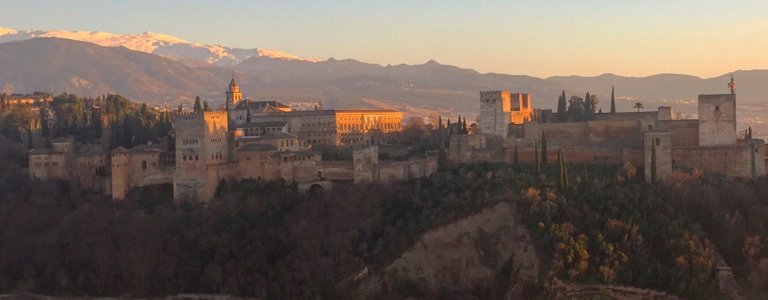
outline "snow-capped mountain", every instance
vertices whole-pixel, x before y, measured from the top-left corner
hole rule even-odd
[[[4,42],[24,40],[40,37],[55,37],[87,42],[107,47],[124,47],[132,50],[155,54],[188,64],[195,65],[233,66],[245,60],[255,57],[263,57],[284,60],[294,60],[314,62],[317,60],[303,58],[290,54],[275,50],[257,48],[253,49],[245,49],[190,42],[173,36],[151,32],[147,32],[139,34],[116,34],[105,32],[92,31],[36,30],[18,30],[0,27],[0,43]]]

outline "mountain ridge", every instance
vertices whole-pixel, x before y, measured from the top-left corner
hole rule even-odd
[[[122,46],[132,50],[155,54],[193,65],[199,64],[201,65],[232,66],[252,57],[267,57],[288,60],[294,60],[317,61],[313,59],[304,58],[276,50],[260,48],[245,49],[229,47],[213,44],[208,44],[192,42],[170,35],[148,31],[138,34],[116,34],[107,32],[91,31],[43,30],[19,30],[0,27],[0,42],[16,41],[42,37],[57,38],[64,38],[77,41],[87,42],[108,47],[117,47]]]
[[[617,107],[621,111],[632,111],[635,101],[643,102],[647,110],[659,106],[671,106],[685,115],[695,114],[695,98],[701,93],[726,93],[730,74],[735,74],[740,104],[755,107],[763,105],[768,84],[768,70],[741,70],[706,79],[684,74],[659,74],[642,77],[630,77],[607,73],[596,76],[554,76],[543,78],[526,75],[514,75],[495,73],[481,73],[472,69],[440,64],[436,59],[415,65],[402,64],[386,65],[363,62],[353,59],[330,59],[323,61],[291,60],[262,56],[251,57],[229,67],[212,64],[190,64],[180,59],[117,47],[103,47],[92,43],[58,39],[53,42],[44,42],[48,37],[0,43],[0,63],[9,67],[0,69],[0,91],[9,93],[38,91],[73,92],[86,96],[99,95],[108,92],[117,93],[136,100],[154,103],[171,102],[175,104],[189,101],[199,94],[215,106],[223,105],[225,85],[234,73],[246,96],[259,100],[273,100],[304,105],[321,101],[329,108],[386,108],[400,109],[410,115],[476,116],[479,110],[476,100],[478,91],[504,89],[532,94],[536,108],[555,109],[558,96],[564,90],[569,95],[583,96],[587,91],[601,99],[598,106],[607,110],[612,85],[616,88]],[[23,48],[1,55],[11,45]],[[60,49],[65,44],[67,51]]]

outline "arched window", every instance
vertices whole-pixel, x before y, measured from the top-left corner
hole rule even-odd
[[[142,161],[142,170],[146,170],[147,166],[147,162],[146,161]]]

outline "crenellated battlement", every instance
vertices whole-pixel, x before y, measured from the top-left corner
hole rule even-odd
[[[174,118],[175,119],[179,119],[190,120],[200,118],[202,115],[200,113],[196,112],[176,112],[173,114]]]
[[[205,111],[202,113],[206,116],[217,116],[226,115],[227,113],[227,111]]]
[[[497,97],[501,95],[502,91],[503,90],[492,90],[488,91],[480,91],[480,96],[483,97]]]
[[[226,116],[228,112],[226,111],[203,111],[202,113],[192,111],[192,112],[174,112],[174,118],[180,120],[186,120],[203,119],[207,117],[218,116]]]

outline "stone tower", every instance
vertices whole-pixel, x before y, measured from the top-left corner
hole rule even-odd
[[[530,95],[525,93],[511,93],[506,90],[499,90],[495,91],[480,91],[480,110],[480,129],[481,133],[495,135],[506,138],[508,134],[510,124],[521,124],[532,121],[533,115],[533,109]]]
[[[353,147],[353,183],[367,183],[374,182],[375,176],[374,166],[378,164],[378,146],[374,145],[364,145],[364,146]]]
[[[702,146],[712,146],[735,145],[737,141],[736,120],[736,99],[735,94],[717,94],[713,95],[699,95],[698,100],[699,128],[699,144]]]
[[[211,199],[220,180],[226,177],[226,166],[230,159],[227,111],[205,111],[201,113],[177,113],[174,120],[176,137],[176,165],[174,177],[174,200],[207,201]]]
[[[225,94],[226,94],[226,105],[227,109],[232,109],[242,98],[242,93],[240,88],[238,84],[237,84],[233,74],[233,77],[230,82],[228,89]]]
[[[129,189],[128,184],[128,176],[129,178],[128,169],[130,151],[122,147],[118,147],[110,153],[111,171],[111,187],[110,187],[113,199],[120,200],[124,199]]]
[[[651,131],[644,134],[644,168],[646,181],[648,182],[652,181],[653,172],[655,171],[656,181],[665,182],[669,181],[671,179],[672,171],[672,150],[671,133],[662,131]]]
[[[506,113],[510,111],[510,95],[509,91],[504,91],[499,90],[495,91],[480,91],[480,98],[481,103],[480,108],[480,129],[481,133],[500,136],[506,138],[508,131],[508,124],[511,122],[509,113]]]

